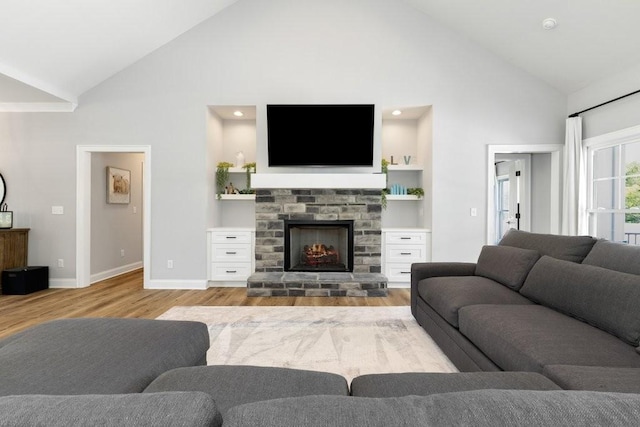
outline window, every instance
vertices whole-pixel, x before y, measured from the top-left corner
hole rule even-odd
[[[587,167],[589,183],[589,193],[588,206],[590,234],[595,236],[613,241],[627,242],[636,245],[640,245],[640,129],[633,138],[600,138],[595,142],[587,143]]]

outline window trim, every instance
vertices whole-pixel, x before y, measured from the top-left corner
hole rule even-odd
[[[615,147],[626,144],[635,143],[640,143],[640,125],[601,135],[583,140],[583,145],[586,155],[587,187],[587,211],[589,231],[590,235],[596,236],[597,232],[596,221],[594,221],[595,214],[600,213],[619,213],[623,214],[630,213],[638,213],[636,209],[602,209],[594,208],[594,190],[593,163],[595,152],[599,150]]]

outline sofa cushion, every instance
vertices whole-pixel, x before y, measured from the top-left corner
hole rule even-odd
[[[206,324],[199,322],[125,318],[75,318],[50,321],[25,330],[0,341],[0,395],[23,394],[109,394],[141,392],[153,379],[169,369],[206,363],[206,353],[209,347],[209,334]]]
[[[499,242],[499,246],[510,246],[528,249],[535,250],[541,255],[548,255],[555,258],[580,263],[587,255],[597,240],[598,239],[588,236],[569,236],[548,234],[534,233],[514,229],[510,229]]]
[[[631,274],[640,275],[640,246],[608,241],[600,238],[595,244],[582,263],[601,267]]]
[[[454,276],[450,277],[434,277],[421,280],[418,285],[418,295],[452,326],[458,327],[458,310],[463,306],[478,304],[533,304],[532,302],[520,294],[493,280],[479,276]]]
[[[296,426],[315,427],[338,426],[362,427],[417,426],[477,426],[482,427],[535,425],[546,427],[566,425],[581,426],[638,425],[640,421],[640,395],[628,394],[564,391],[491,390],[475,390],[462,392],[437,394],[426,396],[412,396],[381,398],[372,398],[321,396],[280,399],[237,406],[230,410],[224,423],[225,427],[283,427]]]
[[[640,368],[609,367],[597,366],[553,365],[548,365],[543,369],[543,374],[565,389],[574,390],[586,390],[612,392],[640,393]]]
[[[512,389],[545,390],[559,390],[559,386],[541,374],[532,372],[461,372],[455,373],[419,372],[366,374],[354,378],[351,383],[351,395],[363,397],[397,397],[411,395],[419,395],[424,396],[433,394],[483,389]]]
[[[608,333],[576,319],[540,305],[506,305],[477,305],[462,307],[459,312],[460,332],[476,345],[480,350],[503,370],[541,372],[546,365],[558,364],[571,365],[600,366],[640,367],[640,358],[633,347]]]
[[[153,393],[161,391],[201,391],[210,394],[216,402],[219,410],[224,416],[229,408],[240,404],[276,398],[311,395],[349,395],[348,383],[344,377],[333,373],[276,367],[221,365],[178,368],[165,372],[152,382],[143,392],[148,393]]]
[[[640,276],[615,271],[589,265],[577,264],[544,256],[536,264],[529,274],[519,293],[537,302],[589,323],[608,332],[633,345],[638,346],[640,339],[640,317],[637,312],[640,305]]]
[[[475,275],[482,276],[496,281],[514,290],[519,290],[532,267],[540,257],[539,253],[535,250],[525,249],[507,246],[485,245],[482,249],[476,264]]]
[[[172,426],[195,427],[214,427],[222,425],[222,419],[213,399],[205,393],[194,392],[190,393],[175,392],[173,393],[90,395],[17,395],[0,397],[0,426],[11,426],[83,427],[87,426],[122,427],[141,427]]]

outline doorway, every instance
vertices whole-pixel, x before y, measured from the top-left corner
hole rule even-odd
[[[91,243],[91,153],[142,153],[144,160],[142,190],[143,266],[143,287],[147,287],[150,281],[150,212],[151,178],[150,174],[151,168],[150,146],[77,146],[76,221],[76,287],[88,287],[91,283],[91,256],[90,251]]]
[[[560,194],[561,172],[561,154],[564,146],[559,144],[543,144],[539,145],[488,145],[487,168],[487,226],[486,243],[495,245],[509,228],[517,228],[522,230],[558,234],[560,230]],[[547,221],[539,221],[543,215]]]

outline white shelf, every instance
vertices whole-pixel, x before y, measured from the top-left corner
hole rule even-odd
[[[422,198],[415,195],[393,195],[389,194],[385,196],[388,201],[410,201],[421,200]]]
[[[422,165],[410,164],[411,165],[397,164],[393,165],[389,164],[386,168],[390,171],[422,171],[423,169]]]
[[[221,194],[220,196],[220,200],[255,200],[255,194]]]

